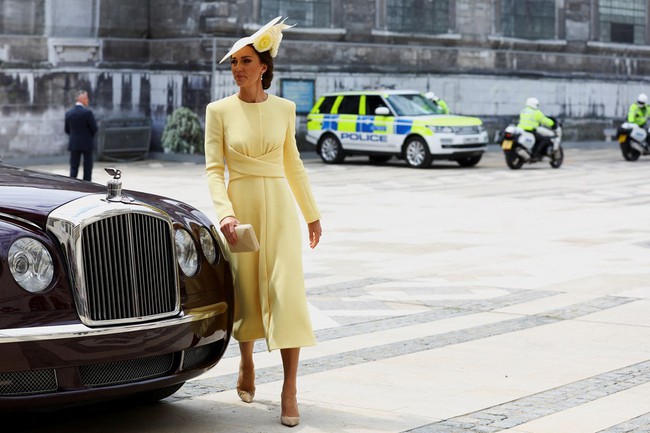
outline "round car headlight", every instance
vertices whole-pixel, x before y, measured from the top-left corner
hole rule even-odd
[[[49,286],[53,278],[54,270],[52,258],[48,250],[42,243],[35,239],[31,238],[20,238],[11,245],[8,256],[8,262],[10,271],[16,283],[29,292],[36,293],[43,291]]]
[[[175,232],[175,243],[178,263],[183,273],[188,276],[191,276],[195,274],[198,268],[198,256],[196,248],[191,236],[185,229],[177,229]]]
[[[213,264],[215,262],[217,255],[213,239],[211,235],[208,230],[204,227],[202,227],[199,232],[200,236],[200,241],[204,256],[205,256],[209,263]]]

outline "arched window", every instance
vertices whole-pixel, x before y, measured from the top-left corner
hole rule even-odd
[[[331,0],[261,0],[260,5],[260,14],[262,23],[268,21],[278,16],[288,17],[290,23],[296,23],[301,27],[305,27],[326,28],[331,26]]]
[[[501,14],[502,32],[504,36],[526,39],[556,39],[556,4],[555,0],[501,0]]]
[[[599,31],[600,41],[609,42],[633,44],[645,44],[647,5],[647,0],[628,0],[624,1],[616,0],[599,0]]]
[[[386,24],[387,30],[396,32],[411,33],[437,34],[448,33],[450,29],[450,22],[449,15],[450,13],[449,0],[386,0]]]

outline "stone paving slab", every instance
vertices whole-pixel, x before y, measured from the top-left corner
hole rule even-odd
[[[614,144],[590,147],[567,147],[564,166],[556,171],[545,164],[528,165],[517,171],[508,170],[498,149],[492,147],[477,167],[463,170],[454,163],[436,161],[430,170],[413,170],[396,161],[374,166],[359,156],[332,167],[310,157],[304,161],[323,215],[324,236],[317,250],[303,249],[308,298],[319,345],[303,350],[298,387],[302,421],[293,431],[311,432],[604,433],[650,432],[650,259],[650,206],[649,157],[633,163],[625,162]],[[112,411],[89,410],[70,418],[69,414],[23,421],[23,432],[265,432],[288,431],[278,423],[282,371],[279,355],[256,343],[257,401],[248,406],[236,398],[237,350],[234,341],[219,365],[160,404]],[[197,207],[215,221],[201,164],[155,160],[121,165],[125,187],[177,197]],[[66,174],[67,166],[54,164],[36,168]],[[102,175],[99,162],[93,179],[104,182]]]

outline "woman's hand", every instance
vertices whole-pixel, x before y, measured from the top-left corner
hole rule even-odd
[[[220,229],[226,240],[230,245],[235,245],[238,240],[236,232],[235,227],[240,224],[237,218],[232,216],[229,216],[222,219],[220,223]]]
[[[321,223],[320,225],[320,220],[313,221],[315,222],[308,223],[308,230],[309,236],[310,246],[313,250],[318,244],[322,233]]]

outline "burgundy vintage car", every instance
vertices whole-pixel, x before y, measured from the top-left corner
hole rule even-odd
[[[0,162],[0,410],[18,410],[95,402],[134,396],[147,400],[161,399],[174,393],[188,380],[205,372],[221,359],[229,342],[233,320],[233,280],[221,239],[210,220],[198,210],[174,199],[133,191],[121,191],[120,170],[107,170],[112,177],[106,186],[5,165]]]

